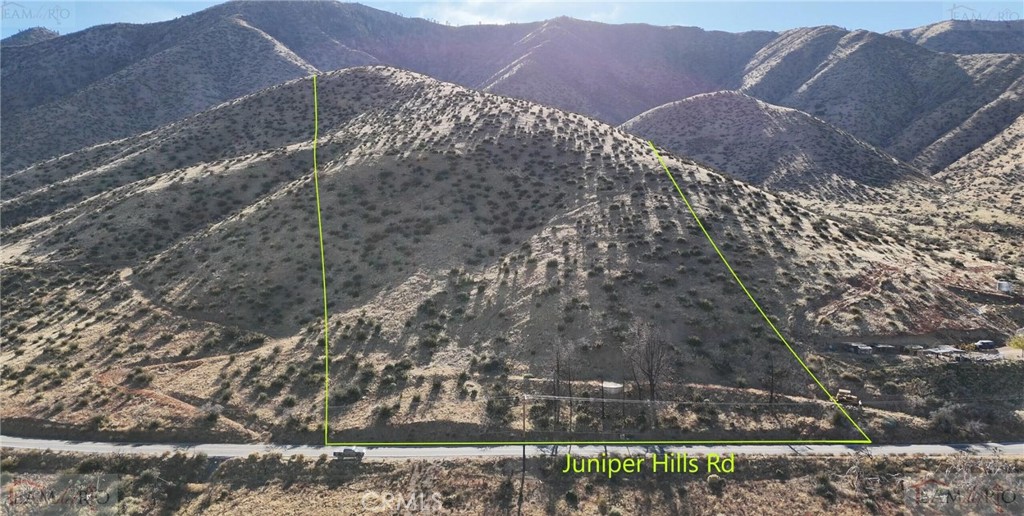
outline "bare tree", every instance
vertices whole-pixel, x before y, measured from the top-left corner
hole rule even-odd
[[[631,341],[626,344],[626,357],[630,365],[635,382],[639,383],[641,378],[646,382],[648,390],[648,398],[653,401],[657,399],[658,385],[667,367],[671,348],[667,340],[655,332],[647,324],[637,324],[630,332]]]
[[[763,378],[763,382],[768,384],[769,392],[769,405],[775,402],[777,393],[780,389],[780,385],[789,377],[788,371],[776,364],[775,356],[775,352],[771,351],[766,351],[765,356],[767,363],[765,374]]]
[[[769,397],[769,405],[775,402],[776,372],[774,354],[768,352],[768,367],[766,372],[769,385],[770,396]]]
[[[568,422],[568,429],[571,433],[573,430],[574,404],[572,399],[573,395],[573,387],[572,389],[574,379],[573,372],[573,365],[576,359],[574,356],[574,346],[570,343],[566,343],[566,361],[563,368],[566,376],[566,382],[569,410],[567,424]]]
[[[555,362],[553,380],[555,412],[555,425],[558,426],[561,421],[561,401],[563,382],[567,392],[565,395],[571,398],[573,395],[572,385],[574,373],[573,365],[576,359],[575,354],[575,349],[572,342],[559,340],[555,345]],[[573,405],[571,400],[569,400],[569,421],[570,429],[573,413]]]

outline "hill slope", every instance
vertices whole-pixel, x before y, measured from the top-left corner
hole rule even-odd
[[[756,51],[773,37],[774,33],[761,31],[735,34],[705,30],[693,27],[657,27],[638,24],[610,25],[562,17],[547,21],[516,43],[513,50],[518,57],[493,74],[482,86],[486,91],[523,98],[562,109],[583,113],[608,123],[619,124],[642,112],[669,101],[699,93],[734,87],[745,63]]]
[[[936,176],[956,186],[956,190],[971,195],[987,192],[976,199],[981,204],[1014,211],[1018,216],[1024,216],[1024,200],[1021,196],[1024,189],[1024,118],[1018,118],[1013,124],[983,146],[960,159]]]
[[[926,172],[935,173],[993,137],[1024,113],[1021,91],[1024,72],[1024,54],[958,55],[936,53],[911,43],[865,31],[848,32],[834,27],[789,30],[759,51],[747,66],[741,91],[764,101],[805,111],[834,125]],[[953,131],[963,131],[957,138],[946,138]]]
[[[713,166],[745,181],[776,191],[794,192],[826,199],[874,199],[881,202],[886,189],[899,183],[916,182],[923,183],[923,176],[910,166],[838,129],[803,112],[772,105],[738,92],[725,91],[699,95],[654,108],[623,124],[622,128],[681,154]]]
[[[912,29],[889,31],[886,35],[906,40],[937,52],[964,54],[1012,53],[1024,53],[1024,20],[1000,21],[978,20],[961,20],[957,19],[939,22]]]
[[[572,363],[566,388],[586,391],[602,378],[629,378],[623,368],[630,344],[661,340],[668,346],[665,399],[761,399],[765,394],[764,363],[787,357],[708,244],[643,140],[580,115],[466,89],[398,69],[370,66],[323,74],[319,80],[319,182],[330,321],[332,430],[361,439],[508,435],[511,396],[531,392],[528,377],[551,378],[555,362]],[[324,379],[320,256],[311,150],[312,83],[305,78],[262,91],[144,135],[62,156],[14,176],[46,186],[49,214],[11,226],[3,233],[5,329],[13,338],[4,349],[6,418],[127,430],[187,429],[235,440],[270,433],[319,439]],[[971,293],[986,287],[1001,267],[959,250],[936,250],[910,239],[902,241],[824,218],[783,199],[666,152],[667,163],[721,249],[768,313],[802,353],[819,353],[822,341],[852,335],[969,335],[973,332],[1005,332],[1022,322],[998,303],[978,313]],[[776,385],[796,407],[783,418],[745,409],[730,415],[738,435],[848,436],[853,429],[832,424],[828,404],[795,373]],[[727,432],[718,420],[681,411],[675,427],[659,427],[675,436]],[[644,408],[612,423],[625,432],[648,428]],[[884,432],[882,417],[920,418],[878,411],[862,416],[870,432]],[[537,404],[530,427],[540,431],[560,420]],[[74,374],[77,356],[91,357],[93,374]],[[837,372],[825,367],[819,373],[830,386],[840,382]],[[39,196],[27,186],[11,203]],[[590,411],[581,426],[591,432],[597,416]]]
[[[147,57],[95,82],[65,98],[5,117],[5,133],[13,134],[5,145],[6,153],[13,156],[47,156],[113,139],[140,133],[229,99],[291,79],[310,75],[314,68],[264,33],[241,20],[232,18],[219,20],[204,31],[191,35],[171,47]]]

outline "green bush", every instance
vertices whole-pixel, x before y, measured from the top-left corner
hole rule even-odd
[[[344,404],[350,404],[359,400],[363,394],[360,388],[356,386],[349,386],[344,392],[335,394],[335,399],[337,403]]]
[[[507,399],[501,399],[493,398],[487,400],[486,407],[486,412],[487,416],[497,423],[505,424],[511,420],[511,402]]]

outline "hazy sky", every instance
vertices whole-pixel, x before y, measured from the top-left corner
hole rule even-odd
[[[767,30],[782,30],[801,26],[836,25],[852,29],[862,28],[878,32],[919,26],[954,17],[993,20],[1022,18],[1021,1],[993,2],[944,2],[909,0],[881,2],[843,2],[831,0],[795,2],[763,1],[701,1],[695,2],[661,1],[652,2],[580,1],[545,2],[539,1],[388,1],[380,2],[369,0],[359,3],[409,17],[420,17],[454,25],[537,21],[562,15],[609,23],[640,23],[693,26],[724,31]],[[3,38],[29,27],[44,26],[65,34],[100,24],[119,22],[144,23],[166,20],[198,11],[221,2],[208,1],[172,0],[146,2],[121,0],[99,2],[77,0],[2,0],[3,9],[1,25]]]

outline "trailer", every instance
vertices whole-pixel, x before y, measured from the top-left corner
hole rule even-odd
[[[839,389],[835,400],[844,405],[860,407],[862,404],[858,397],[851,392],[850,390],[846,389]]]

